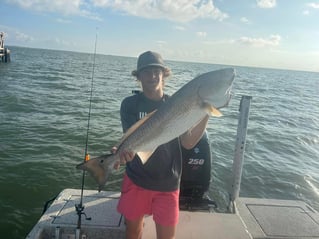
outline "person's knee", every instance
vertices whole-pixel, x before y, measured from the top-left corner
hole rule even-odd
[[[135,220],[130,220],[126,219],[125,221],[126,227],[126,239],[140,239],[142,238],[143,222],[143,216],[142,218]]]
[[[156,224],[156,229],[157,239],[173,239],[175,238],[176,226],[165,226],[158,224]]]

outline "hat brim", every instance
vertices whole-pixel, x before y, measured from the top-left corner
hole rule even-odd
[[[140,71],[149,67],[155,67],[153,66],[158,67],[160,67],[164,69],[164,70],[169,68],[167,68],[167,67],[162,64],[154,63],[150,63],[152,64],[149,64],[145,66],[138,68],[140,69],[134,70],[132,71],[132,75],[135,76],[137,76]]]

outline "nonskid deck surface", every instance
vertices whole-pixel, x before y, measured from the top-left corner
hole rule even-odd
[[[84,190],[83,196],[84,214],[81,218],[81,239],[94,238],[124,238],[125,227],[124,225],[123,218],[116,210],[117,203],[120,195],[120,192],[103,191],[99,193],[95,190]],[[75,230],[77,226],[78,216],[75,209],[75,205],[80,203],[81,190],[73,189],[64,189],[58,196],[29,234],[26,239],[51,238],[71,239],[75,238]],[[88,221],[85,216],[89,219]]]
[[[302,201],[290,200],[259,199],[253,198],[239,198],[236,202],[237,212],[238,216],[242,219],[250,234],[255,238],[299,238],[297,239],[305,238],[309,239],[315,238],[319,238],[319,213]]]
[[[191,238],[221,238],[225,239],[230,238],[246,239],[253,238],[319,238],[319,216],[316,211],[303,202],[299,201],[264,199],[248,198],[239,198],[236,202],[237,214],[202,212],[197,212],[181,211],[177,230],[176,239],[180,238],[184,239]],[[116,208],[120,193],[118,192],[103,191],[99,193],[94,190],[85,190],[83,200],[84,212],[90,220],[86,220],[84,215],[82,216],[81,231],[80,239],[118,238],[116,239],[125,238],[125,226],[123,218],[116,210]],[[74,189],[65,189],[59,195],[26,238],[29,239],[52,238],[71,239],[75,238],[75,230],[77,226],[78,217],[74,206],[80,202],[80,190]],[[143,238],[156,238],[155,226],[151,215],[145,218],[145,222],[143,234]]]

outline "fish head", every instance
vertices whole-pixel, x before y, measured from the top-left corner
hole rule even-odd
[[[208,104],[218,109],[227,106],[231,98],[231,93],[233,82],[235,78],[235,70],[232,68],[227,68],[219,70],[212,71],[199,76],[197,80],[198,84],[198,95],[203,102]]]

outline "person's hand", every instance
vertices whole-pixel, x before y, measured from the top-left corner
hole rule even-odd
[[[121,151],[119,157],[120,155],[120,160],[115,162],[113,168],[117,170],[118,168],[119,170],[120,165],[123,164],[123,165],[130,161],[134,158],[135,154],[133,152],[129,151]],[[115,147],[113,147],[112,150],[111,150],[114,155],[117,151],[117,148]]]
[[[113,166],[114,169],[117,170],[119,169],[120,165],[120,161],[116,161]],[[111,150],[112,154],[115,154],[117,150],[116,146],[115,148],[114,146]]]
[[[120,156],[120,160],[121,164],[125,164],[130,161],[133,160],[133,159],[135,155],[133,152],[129,151],[121,151]]]

